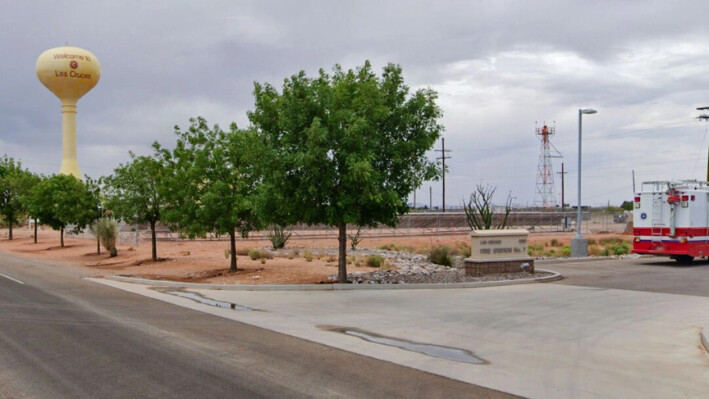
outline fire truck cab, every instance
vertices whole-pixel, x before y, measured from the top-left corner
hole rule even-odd
[[[633,253],[663,256],[668,256],[682,263],[688,263],[697,257],[709,257],[709,182],[703,181],[686,180],[682,181],[653,181],[642,183],[641,191],[636,193],[634,198],[633,229]]]

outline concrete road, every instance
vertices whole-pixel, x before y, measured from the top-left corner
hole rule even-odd
[[[0,398],[126,398],[149,397],[183,398],[266,397],[363,397],[427,397],[449,398],[458,397],[506,398],[511,395],[348,352],[237,322],[231,319],[194,311],[84,280],[86,270],[65,266],[59,267],[39,262],[20,259],[3,253],[0,257]]]
[[[569,274],[569,278],[557,283],[469,289],[345,291],[277,291],[271,292],[187,289],[173,291],[135,284],[101,280],[106,284],[172,303],[301,338],[478,385],[533,398],[706,398],[709,394],[709,356],[701,342],[703,330],[709,326],[709,289],[701,283],[709,278],[709,266],[678,268],[661,260],[612,260],[551,265],[545,266]],[[185,293],[227,304],[255,309],[251,311],[232,310],[203,304],[185,297]],[[462,353],[480,359],[479,363],[435,357],[442,353]],[[421,353],[420,344],[436,345],[430,354]]]

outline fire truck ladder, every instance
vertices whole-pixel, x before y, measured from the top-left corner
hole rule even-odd
[[[663,219],[663,208],[664,202],[662,193],[655,193],[653,196],[652,214],[651,231],[651,235],[654,237],[662,237]]]

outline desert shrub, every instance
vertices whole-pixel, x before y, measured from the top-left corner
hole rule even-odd
[[[416,252],[414,248],[410,246],[401,246],[400,248],[399,246],[399,251],[404,252],[414,253]]]
[[[357,246],[361,241],[361,237],[360,235],[361,231],[361,227],[359,227],[354,235],[348,235],[348,237],[351,241],[351,248],[354,252],[356,250]]]
[[[563,257],[570,257],[571,255],[571,250],[569,246],[565,246],[561,248],[560,252],[560,256]]]
[[[439,246],[431,248],[429,255],[429,261],[436,264],[447,266],[451,266],[452,264],[451,251],[450,247],[446,246]]]
[[[277,225],[273,225],[270,230],[268,236],[274,250],[284,248],[287,242],[292,235],[292,231],[288,230],[281,226]]]
[[[358,260],[357,259],[354,263],[354,266],[357,267],[361,267],[361,262]]]
[[[471,256],[471,246],[470,244],[466,242],[458,241],[457,243],[456,241],[456,246],[453,252],[454,255],[458,255],[467,258]]]
[[[248,252],[248,256],[253,260],[264,259],[272,259],[274,255],[270,252],[266,250],[265,251],[261,251],[256,249],[253,249]]]
[[[312,262],[314,258],[313,254],[308,250],[305,250],[303,255],[305,260],[308,262]]]
[[[563,244],[555,238],[550,241],[550,246],[555,247],[563,247]]]
[[[614,247],[623,243],[625,241],[621,238],[615,237],[608,237],[606,238],[600,239],[599,243],[602,245],[606,246],[611,245]]]
[[[375,267],[377,268],[382,266],[386,263],[383,257],[379,255],[371,255],[366,258],[366,265],[369,267]]]
[[[599,256],[601,251],[601,249],[596,245],[589,245],[588,250],[588,255],[591,256]]]
[[[260,258],[260,262],[261,264],[265,264],[266,262],[266,258]]]
[[[256,249],[252,249],[248,252],[248,255],[252,260],[256,260],[260,258],[260,251]]]
[[[236,251],[236,255],[239,256],[248,256],[249,254],[252,250],[252,248],[237,248]]]
[[[227,249],[228,250],[224,250],[224,255],[225,259],[229,259],[231,255],[231,250]]]
[[[326,262],[330,263],[335,262],[337,261],[337,257],[333,255],[328,255],[326,258]]]
[[[597,240],[593,239],[594,238],[590,238],[588,239],[588,243],[589,247],[591,245],[598,245],[598,244]]]
[[[392,251],[398,251],[398,246],[397,248],[396,244],[390,243],[388,244],[384,244],[379,246],[378,249]]]
[[[550,249],[546,251],[544,251],[544,256],[547,257],[555,257],[556,255],[556,250],[554,249]]]
[[[528,247],[528,255],[534,257],[538,256],[542,256],[544,252],[544,245],[542,244],[529,244]]]
[[[600,252],[600,256],[610,256],[611,253],[609,248],[608,247],[604,247]]]
[[[619,245],[615,247],[613,251],[614,255],[624,255],[629,253],[630,251],[630,245],[624,242]]]
[[[287,256],[288,259],[293,259],[297,256],[296,255],[295,251],[290,251]]]
[[[352,264],[354,261],[355,257],[353,256],[348,256],[346,259],[346,263],[348,264]]]
[[[111,257],[117,256],[116,240],[118,235],[118,223],[112,218],[103,217],[96,220],[94,224],[94,230],[104,248],[109,251]]]

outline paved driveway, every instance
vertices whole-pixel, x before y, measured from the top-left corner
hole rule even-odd
[[[207,298],[256,310],[241,311],[206,305],[142,285],[102,280],[106,284],[206,312],[391,362],[524,396],[538,398],[643,398],[706,397],[709,392],[709,357],[701,342],[702,330],[709,326],[709,296],[700,281],[709,281],[709,265],[678,269],[674,264],[655,260],[638,259],[571,263],[542,266],[569,275],[567,279],[554,283],[466,289],[326,291],[239,291],[192,289],[182,290]],[[432,355],[456,353],[479,359],[479,363],[445,359],[411,350],[421,350],[417,344],[432,344]]]

